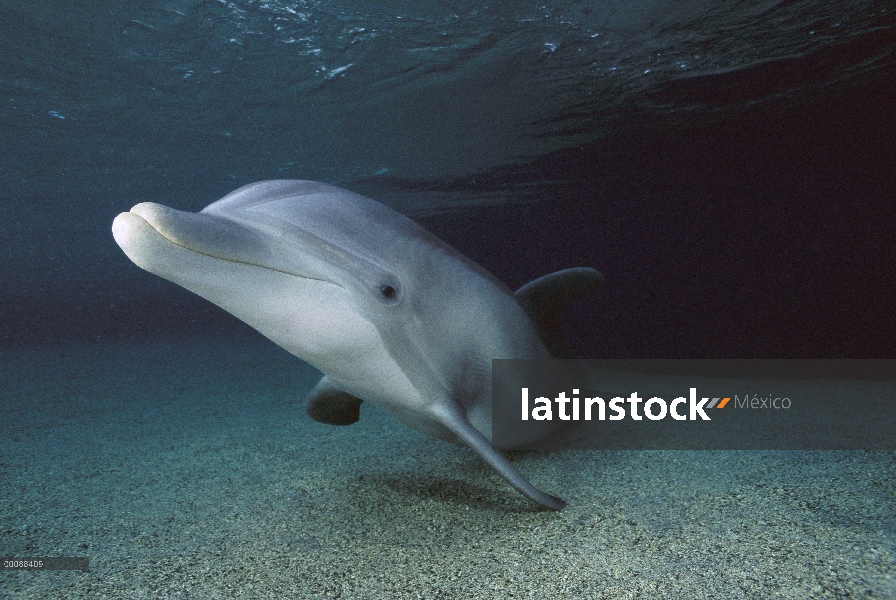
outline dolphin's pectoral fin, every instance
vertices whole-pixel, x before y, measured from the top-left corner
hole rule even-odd
[[[515,292],[515,298],[538,329],[545,344],[552,355],[558,358],[568,358],[570,353],[563,338],[560,319],[563,308],[572,300],[588,292],[599,289],[606,283],[603,275],[594,269],[581,267],[562,270],[536,279],[524,285]]]
[[[325,375],[309,393],[305,405],[307,414],[316,421],[332,425],[351,425],[359,420],[360,406],[363,401],[333,385]]]
[[[562,499],[549,495],[537,489],[520,474],[501,453],[494,449],[490,442],[458,411],[443,407],[435,409],[437,419],[455,434],[458,438],[469,446],[490,466],[518,491],[535,504],[551,510],[561,510],[567,505]]]

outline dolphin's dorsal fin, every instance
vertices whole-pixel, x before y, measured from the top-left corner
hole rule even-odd
[[[363,401],[356,397],[335,386],[325,375],[309,393],[305,405],[307,414],[315,421],[333,425],[351,425],[359,420],[360,406]]]
[[[546,346],[555,358],[568,358],[570,354],[563,337],[560,319],[562,311],[569,302],[585,293],[599,289],[604,285],[605,280],[602,274],[594,269],[582,267],[562,270],[536,279],[524,285],[514,293],[517,301],[537,327]]]

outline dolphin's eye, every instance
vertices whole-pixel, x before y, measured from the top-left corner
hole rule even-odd
[[[378,281],[373,282],[371,292],[378,295],[380,301],[387,305],[397,305],[401,300],[403,295],[401,286],[395,277],[388,275],[382,276]]]

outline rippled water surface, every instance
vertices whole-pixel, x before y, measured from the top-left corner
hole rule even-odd
[[[604,356],[875,356],[893,352],[896,242],[896,66],[896,4],[889,2],[619,0],[564,2],[151,0],[59,3],[0,0],[0,232],[3,242],[0,339],[16,345],[30,340],[211,330],[199,301],[136,270],[115,247],[108,228],[114,215],[146,200],[195,211],[247,182],[276,178],[312,179],[345,185],[407,212],[514,287],[562,266],[598,266],[608,277],[607,293],[574,320],[584,354]]]
[[[0,8],[4,29],[0,42],[0,115],[5,153],[0,169],[8,192],[58,191],[58,176],[89,189],[137,186],[148,191],[160,185],[226,179],[239,182],[276,176],[346,182],[364,177],[453,178],[517,163],[597,139],[617,129],[679,111],[706,111],[713,100],[668,92],[669,84],[772,65],[782,68],[726,104],[729,108],[873,77],[893,51],[893,11],[888,2],[744,1],[463,2],[229,1],[71,2],[60,4],[5,0]]]

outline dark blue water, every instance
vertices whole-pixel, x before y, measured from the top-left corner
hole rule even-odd
[[[552,270],[581,264],[603,270],[609,284],[599,297],[582,300],[567,319],[578,353],[598,357],[893,357],[896,337],[896,34],[893,2],[497,2],[269,2],[249,1],[71,2],[61,5],[4,0],[0,5],[0,228],[2,238],[0,343],[6,345],[203,335],[252,335],[245,327],[193,296],[132,266],[115,245],[108,230],[114,215],[146,200],[195,211],[246,182],[275,178],[315,179],[344,185],[404,210],[515,287]]]

